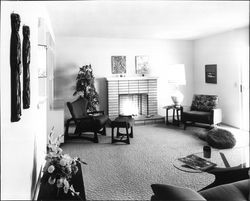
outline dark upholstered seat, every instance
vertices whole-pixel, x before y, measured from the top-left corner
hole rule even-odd
[[[217,108],[218,102],[218,96],[214,95],[199,95],[195,94],[193,98],[192,104],[190,108],[184,108],[181,113],[181,120],[184,124],[184,128],[185,130],[188,125],[195,125],[195,123],[200,123],[204,124],[215,125],[221,123],[222,114],[221,109]]]
[[[65,134],[65,138],[68,139],[70,138],[68,134],[68,130],[70,122],[73,122],[75,126],[74,137],[79,136],[77,137],[82,137],[86,139],[90,140],[96,143],[98,143],[98,138],[97,133],[99,133],[103,135],[106,135],[106,123],[108,120],[108,116],[104,114],[104,111],[87,112],[87,99],[80,97],[78,99],[73,102],[67,102],[67,105],[71,114],[72,118],[67,120],[66,125]],[[92,132],[94,133],[94,137],[92,138],[82,135],[85,132]]]
[[[185,111],[183,115],[185,116],[182,118],[187,119],[192,119],[192,121],[197,122],[204,123],[209,122],[211,121],[211,117],[210,112],[198,111],[187,111],[186,113]]]

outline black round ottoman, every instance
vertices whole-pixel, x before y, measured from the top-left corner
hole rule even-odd
[[[219,128],[214,128],[209,131],[208,131],[206,139],[207,143],[211,146],[215,148],[221,149],[225,149],[234,147],[236,143],[236,140],[231,132],[227,130]]]

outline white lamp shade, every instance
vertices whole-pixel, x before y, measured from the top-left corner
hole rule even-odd
[[[184,98],[184,96],[180,91],[176,90],[174,93],[174,95],[173,93],[171,97],[173,102],[176,106],[181,105],[182,102]]]
[[[170,83],[178,85],[184,85],[186,84],[185,73],[185,65],[183,64],[174,64],[169,67],[168,79],[168,83]]]

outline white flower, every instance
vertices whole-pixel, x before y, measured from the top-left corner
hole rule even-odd
[[[63,157],[67,162],[68,163],[72,163],[73,160],[68,154],[64,154]]]
[[[78,171],[78,167],[76,166],[72,166],[73,173],[76,174]]]
[[[49,144],[49,148],[53,151],[51,152],[56,152],[57,150],[57,146],[55,144],[51,144],[50,146]]]
[[[60,154],[64,151],[62,149],[58,147],[57,152],[59,154]]]
[[[69,187],[65,186],[64,187],[64,193],[67,194],[69,189]]]
[[[51,164],[48,168],[48,172],[51,173],[53,173],[55,169],[56,168],[52,165]]]
[[[52,185],[55,184],[56,179],[55,178],[49,177],[48,182],[48,183]]]
[[[56,157],[58,157],[58,154],[55,152],[49,152],[47,155],[47,157],[51,158]]]
[[[73,166],[71,169],[71,165],[67,165],[66,168],[67,173],[71,174]]]
[[[65,178],[63,182],[65,184],[63,185],[69,187],[69,183],[67,179]]]
[[[69,187],[69,183],[67,179],[64,179],[64,183],[63,181],[64,185],[64,193],[66,193],[67,195],[70,185]]]
[[[76,192],[72,184],[69,189],[71,190],[71,193],[74,197],[75,193],[77,195],[81,194],[78,192]]]
[[[57,187],[59,188],[63,187],[63,181],[65,181],[61,178],[57,180]]]
[[[62,166],[66,166],[67,163],[65,159],[63,157],[60,161],[60,165]]]

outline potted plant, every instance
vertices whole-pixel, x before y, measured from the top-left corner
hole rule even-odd
[[[87,99],[88,101],[87,110],[90,112],[96,111],[97,109],[97,105],[99,105],[99,97],[94,85],[94,80],[93,71],[91,65],[92,64],[81,66],[76,79],[76,87],[75,91],[73,95],[79,95]]]

